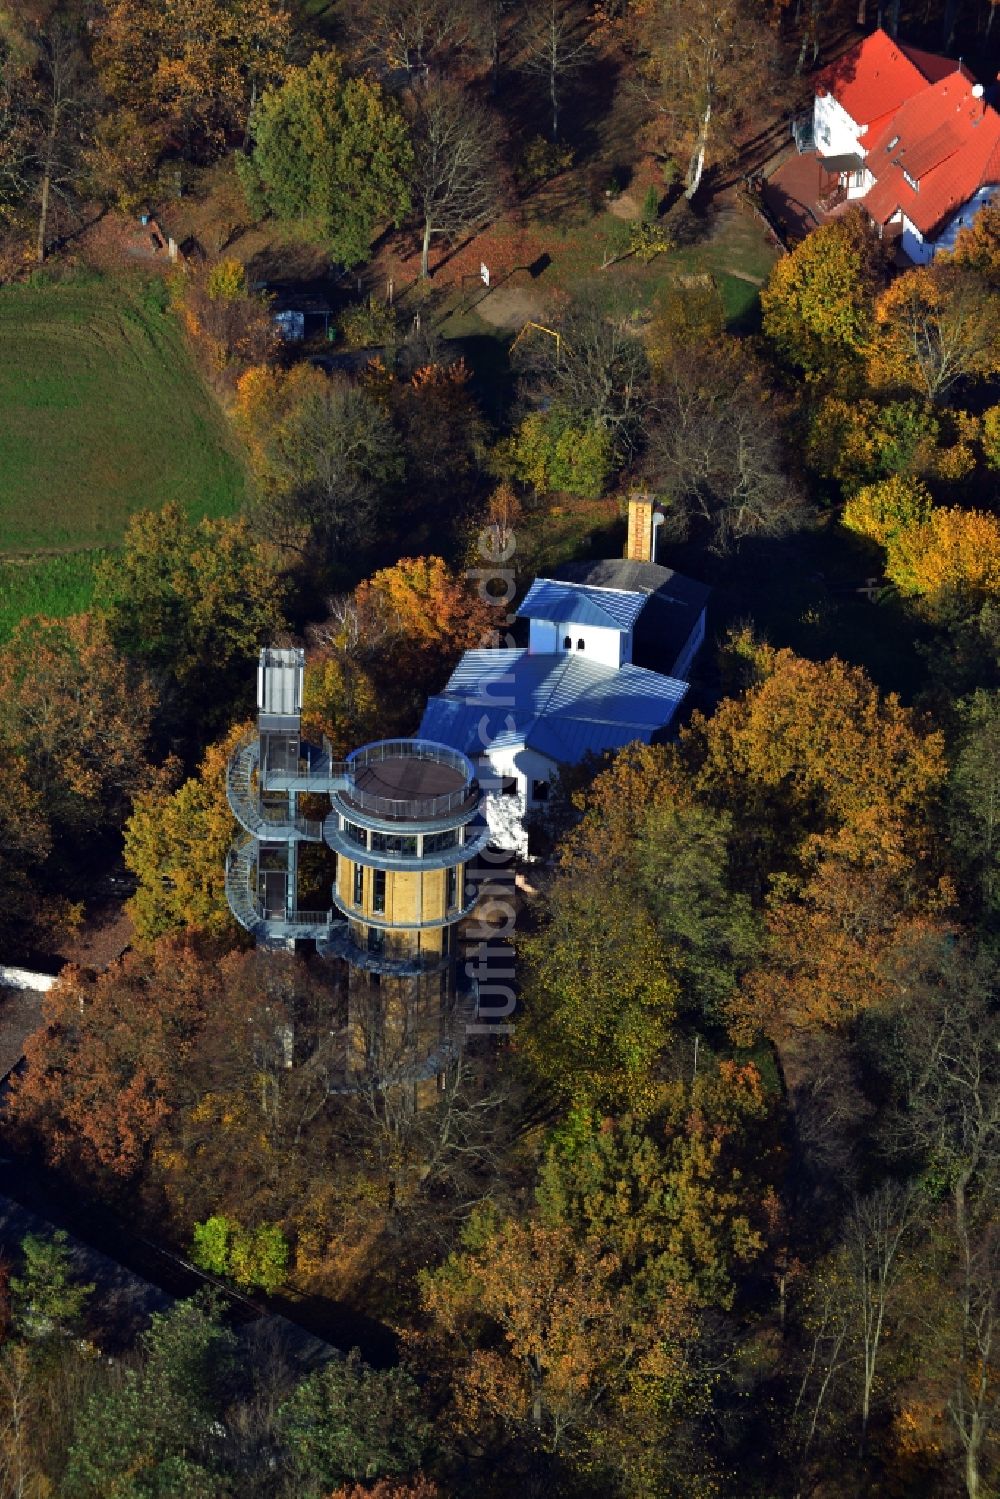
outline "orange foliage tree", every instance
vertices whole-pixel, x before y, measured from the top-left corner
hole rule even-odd
[[[427,695],[437,689],[464,650],[489,644],[496,630],[499,610],[437,556],[405,558],[359,585],[351,598],[336,600],[328,620],[310,633],[314,644],[307,663],[304,705],[308,730],[326,734],[341,755],[369,737],[412,731]]]
[[[1000,593],[1000,523],[995,516],[984,512],[953,507],[935,507],[924,522],[903,528],[888,538],[886,574],[903,594],[919,598],[929,614],[945,617],[956,608],[996,599]]]
[[[183,1089],[184,1073],[201,1027],[208,991],[214,988],[216,1003],[221,1003],[222,973],[216,964],[205,963],[189,943],[164,943],[148,959],[130,954],[99,976],[74,968],[66,969],[42,1003],[42,1026],[25,1043],[26,1068],[13,1082],[10,1109],[15,1124],[29,1127],[41,1138],[50,1162],[70,1162],[86,1169],[103,1168],[123,1177],[134,1173]]]
[[[597,1244],[576,1242],[569,1229],[508,1220],[495,1225],[478,1218],[466,1230],[467,1250],[451,1256],[439,1270],[421,1275],[421,1295],[430,1327],[421,1341],[450,1367],[451,1415],[460,1431],[480,1436],[489,1429],[526,1440],[586,1471],[596,1462],[613,1467],[628,1464],[632,1480],[645,1469],[648,1483],[628,1491],[655,1494],[655,1466],[665,1447],[664,1433],[677,1423],[694,1382],[688,1353],[697,1333],[688,1298],[678,1286],[667,1286],[652,1303],[640,1303],[623,1279],[619,1257]]]
[[[32,617],[19,623],[10,641],[0,651],[0,739],[5,755],[22,764],[51,824],[64,835],[83,837],[121,824],[135,794],[161,780],[148,764],[149,740],[158,697],[146,672],[117,653],[103,622],[91,615],[77,615],[63,621]]]

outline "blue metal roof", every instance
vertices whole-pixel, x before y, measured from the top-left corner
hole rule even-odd
[[[517,613],[517,617],[548,621],[554,623],[575,623],[626,632],[632,629],[648,598],[646,593],[585,585],[539,578],[534,581]]]
[[[530,653],[523,650],[482,649],[465,653],[442,694],[429,699],[419,733],[475,756],[491,748],[528,746],[560,763],[577,763],[586,753],[615,749],[637,738],[648,742],[654,733],[669,724],[688,689],[688,683],[632,665],[617,669],[572,655]]]

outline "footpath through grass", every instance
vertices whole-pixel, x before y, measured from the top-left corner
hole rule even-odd
[[[23,612],[67,613],[86,606],[96,556],[119,543],[132,513],[176,500],[194,515],[218,516],[235,512],[244,497],[245,477],[225,421],[191,360],[159,282],[81,274],[70,278],[0,289],[0,634],[5,635]]]

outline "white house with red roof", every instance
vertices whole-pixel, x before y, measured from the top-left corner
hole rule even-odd
[[[928,263],[940,249],[951,248],[958,232],[1000,188],[1000,115],[985,101],[983,88],[963,64],[898,43],[880,29],[852,48],[818,76],[812,128],[819,162],[835,194],[860,202],[881,231],[899,238],[905,254],[916,264]]]

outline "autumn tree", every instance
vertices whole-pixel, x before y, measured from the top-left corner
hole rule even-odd
[[[1000,275],[1000,205],[988,201],[979,208],[970,224],[959,229],[951,257],[952,262],[959,267],[970,270],[995,285]]]
[[[336,51],[316,54],[305,67],[290,69],[280,86],[265,90],[251,118],[252,154],[238,158],[239,175],[252,207],[320,240],[335,260],[348,267],[367,259],[375,230],[388,219],[398,227],[411,206],[407,183],[413,166],[406,122],[395,104],[374,81],[346,76]]]
[[[782,358],[814,379],[859,370],[869,346],[873,327],[875,298],[881,281],[881,248],[870,224],[859,209],[818,228],[776,264],[761,294],[764,334]]]
[[[429,1324],[425,1340],[430,1349],[447,1347],[453,1419],[461,1433],[490,1434],[558,1457],[579,1473],[596,1471],[635,1494],[654,1494],[675,1449],[662,1439],[665,1431],[676,1431],[695,1392],[689,1352],[696,1336],[689,1300],[678,1286],[667,1287],[651,1306],[638,1301],[615,1253],[598,1243],[576,1240],[567,1226],[549,1227],[540,1222],[492,1221],[480,1216],[468,1224],[464,1251],[452,1255],[439,1270],[421,1275],[422,1302]]]
[[[209,725],[231,721],[239,703],[246,700],[249,666],[261,645],[272,642],[283,627],[281,608],[283,591],[273,559],[254,541],[244,520],[193,520],[173,502],[158,512],[140,512],[128,523],[122,553],[104,560],[98,569],[94,610],[105,620],[111,641],[127,658],[147,666],[168,697],[172,716],[182,716],[197,743]]]
[[[974,270],[952,266],[917,267],[896,278],[875,302],[873,334],[867,364],[870,381],[877,387],[912,387],[933,403],[947,403],[962,382],[991,377],[1000,369],[1000,316],[994,291]]]
[[[454,85],[430,79],[413,90],[408,107],[413,142],[412,199],[421,234],[421,275],[428,278],[431,241],[441,235],[453,241],[463,234],[475,232],[487,222],[499,198],[499,189],[495,148],[496,126],[484,110]]]
[[[628,1116],[608,1120],[578,1109],[552,1132],[539,1173],[537,1199],[541,1221],[550,1227],[569,1227],[577,1237],[616,1256],[638,1295],[653,1301],[670,1285],[682,1285],[696,1305],[731,1307],[739,1274],[762,1253],[766,1240],[768,1168],[777,1162],[765,1145],[769,1105],[757,1069],[708,1057],[692,1081],[671,1082],[665,1108],[643,1126]]]
[[[933,506],[924,521],[895,531],[887,538],[886,574],[904,596],[917,598],[929,615],[945,620],[963,614],[1000,595],[1000,524],[993,515],[982,511]]]
[[[352,597],[334,601],[329,619],[309,632],[314,646],[308,659],[304,708],[313,730],[329,735],[340,754],[369,738],[404,732],[418,718],[427,695],[442,686],[447,672],[464,650],[489,644],[496,628],[496,608],[436,556],[403,559],[393,567],[380,570],[356,589]]]
[[[150,768],[150,737],[158,698],[147,674],[138,663],[126,661],[115,649],[102,619],[80,614],[62,622],[35,617],[22,621],[0,653],[0,743],[15,763],[29,768],[32,785],[58,838],[71,838],[74,847],[107,829],[120,827],[136,794],[164,781]]]
[[[943,783],[945,771],[942,736],[892,694],[882,697],[863,672],[835,658],[823,663],[809,662],[789,651],[762,647],[756,653],[758,680],[742,697],[723,700],[710,719],[697,714],[681,736],[682,754],[700,795],[733,818],[733,865],[738,884],[758,896],[770,870],[793,869],[809,835],[882,829],[889,839],[899,833],[907,850],[923,847],[928,812]]]
[[[653,109],[662,149],[685,159],[685,193],[690,199],[698,190],[706,164],[726,153],[727,136],[741,116],[752,93],[758,89],[771,64],[773,38],[759,12],[737,0],[640,0],[639,4],[625,8],[620,29],[637,56],[645,97]]]
[[[25,1042],[26,1066],[10,1100],[14,1120],[40,1138],[50,1162],[68,1161],[87,1170],[103,1169],[124,1178],[134,1174],[177,1098],[181,1076],[197,1037],[206,991],[220,983],[219,973],[187,944],[161,944],[150,959],[130,955],[97,977],[69,967],[43,1001],[41,1028]]]
[[[736,343],[719,341],[679,350],[662,367],[660,381],[651,394],[652,417],[644,466],[653,483],[668,496],[667,525],[676,536],[684,536],[694,527],[706,533],[713,549],[725,553],[750,536],[780,536],[807,526],[813,516],[800,484],[794,476],[782,429],[784,416],[757,369]]]
[[[849,529],[883,546],[889,546],[892,539],[914,527],[922,527],[929,519],[933,506],[930,492],[921,481],[897,476],[878,483],[864,486],[847,501],[842,514],[842,522]]]
[[[525,66],[542,80],[547,93],[551,115],[551,140],[558,143],[560,112],[563,94],[571,77],[581,69],[592,54],[591,37],[587,14],[576,0],[539,0],[538,4],[531,6],[525,22],[522,38],[525,54]]]
[[[290,36],[290,16],[278,0],[178,0],[166,7],[154,0],[111,0],[95,36],[94,55],[99,81],[113,108],[107,113],[100,143],[112,159],[132,147],[127,135],[116,134],[116,117],[121,111],[133,131],[148,142],[147,161],[175,152],[199,162],[217,157],[233,133],[243,131],[258,93],[281,78]]]
[[[408,379],[393,382],[390,393],[390,409],[404,449],[407,480],[395,529],[402,540],[405,532],[407,549],[413,551],[423,536],[438,548],[442,520],[453,523],[459,510],[475,490],[487,448],[488,428],[471,387],[471,371],[462,359],[449,363],[434,362],[419,365]]]
[[[404,462],[400,441],[385,407],[368,389],[341,376],[330,376],[305,364],[286,372],[262,368],[249,371],[237,385],[236,424],[248,441],[255,481],[251,512],[254,528],[262,539],[299,553],[319,546],[327,562],[344,564],[346,551],[367,541],[404,474]]]
[[[223,740],[207,749],[196,774],[167,796],[162,791],[137,795],[132,815],[125,826],[124,861],[137,880],[137,889],[128,904],[138,943],[147,945],[165,934],[192,928],[220,937],[233,938],[236,929],[225,896],[225,859],[238,831],[226,799],[226,773],[229,756],[244,729],[240,724]]]

